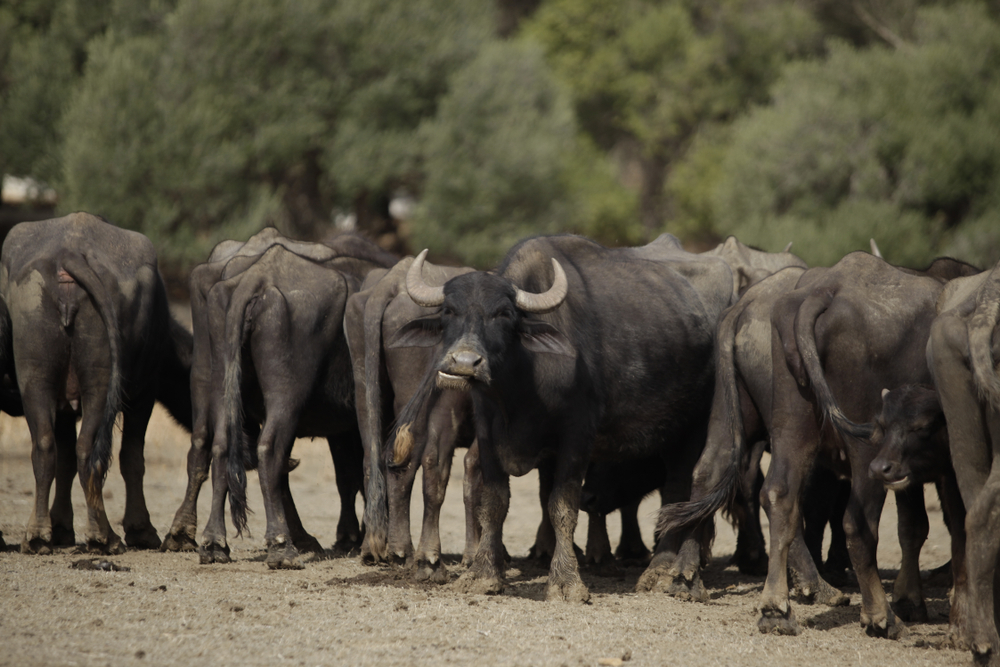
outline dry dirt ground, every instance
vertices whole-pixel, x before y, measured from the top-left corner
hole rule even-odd
[[[363,566],[355,556],[314,561],[301,571],[269,571],[263,562],[264,521],[256,475],[249,476],[252,537],[231,540],[235,563],[199,566],[196,554],[130,551],[110,559],[128,572],[80,571],[69,566],[84,557],[67,548],[49,556],[22,556],[17,549],[31,505],[33,490],[29,436],[23,420],[0,416],[0,527],[9,546],[0,556],[0,665],[545,665],[599,665],[625,659],[628,665],[809,665],[816,667],[851,665],[966,665],[967,653],[937,648],[947,632],[947,590],[942,584],[927,589],[931,623],[913,625],[899,642],[866,637],[859,626],[859,589],[847,586],[852,605],[838,608],[794,604],[803,632],[798,637],[764,636],[757,631],[754,607],[763,579],[741,575],[725,565],[735,546],[729,526],[720,524],[712,564],[704,576],[712,596],[708,603],[681,602],[662,594],[636,594],[633,588],[643,568],[630,566],[611,573],[583,569],[583,577],[592,592],[592,604],[581,606],[543,601],[546,570],[526,560],[540,516],[535,475],[514,479],[504,541],[512,555],[507,592],[496,598],[459,593],[449,585],[414,584],[401,568]],[[150,426],[146,449],[146,492],[153,521],[163,537],[185,490],[186,435],[158,409]],[[339,504],[326,442],[299,441],[293,454],[304,462],[292,474],[292,488],[305,526],[327,547],[333,542]],[[464,542],[460,464],[457,460],[443,516],[442,545],[454,579],[461,568],[457,561]],[[928,490],[932,531],[920,561],[925,571],[948,561],[948,539],[933,490]],[[878,559],[888,588],[900,560],[891,498],[883,519]],[[109,515],[119,534],[125,494],[120,475],[115,468],[108,478],[106,501]],[[646,541],[649,545],[657,501],[647,498],[640,511]],[[78,483],[74,499],[76,538],[83,537],[85,509]],[[210,489],[205,486],[199,509],[201,527],[207,517]],[[413,499],[414,541],[419,524],[421,499]],[[586,518],[582,515],[576,543],[585,543]],[[610,517],[612,545],[617,542],[617,517]]]

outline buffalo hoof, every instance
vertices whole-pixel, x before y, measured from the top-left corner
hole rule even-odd
[[[1000,656],[995,646],[988,643],[981,643],[970,646],[974,664],[978,667],[1000,667]]]
[[[414,575],[414,580],[420,582],[426,581],[438,584],[444,584],[448,582],[449,578],[447,568],[439,558],[436,562],[432,563],[426,560],[417,560]]]
[[[801,631],[790,605],[784,613],[780,609],[770,608],[761,609],[761,616],[758,622],[758,628],[761,633],[766,634],[774,634],[790,636],[797,636]]]
[[[590,599],[590,594],[588,589],[582,580],[578,580],[561,583],[550,582],[547,587],[546,592],[546,601],[563,601],[571,603],[587,603]]]
[[[796,585],[794,593],[798,601],[806,604],[821,604],[831,607],[845,606],[849,604],[850,600],[849,596],[829,584],[823,578],[819,578],[810,584],[799,582]]]
[[[161,541],[152,525],[148,525],[137,528],[125,530],[125,542],[128,547],[139,549],[148,549],[152,550],[159,549],[162,545]]]
[[[284,569],[299,570],[304,569],[304,565],[300,561],[298,552],[294,545],[288,542],[281,540],[268,545],[268,551],[266,562],[269,569]]]
[[[112,534],[112,536],[108,538],[107,543],[92,539],[88,539],[85,549],[87,553],[102,555],[119,555],[125,553],[126,550],[125,545],[117,535]]]
[[[906,628],[904,624],[897,619],[891,610],[887,610],[887,617],[880,619],[867,619],[862,616],[862,625],[867,635],[873,637],[884,638],[894,640],[898,639],[906,634]]]
[[[71,527],[59,526],[53,526],[52,535],[52,545],[55,547],[72,547],[76,545],[74,531]]]
[[[319,541],[311,535],[306,534],[293,540],[294,545],[299,554],[303,556],[310,555],[315,556],[314,560],[323,555],[324,550]]]
[[[26,537],[21,544],[20,550],[22,554],[31,555],[50,555],[53,549],[51,541],[37,537],[30,540]]]
[[[185,531],[174,533],[168,533],[160,546],[160,552],[191,552],[198,551],[198,545],[194,537]]]
[[[213,563],[226,564],[231,563],[230,550],[228,546],[212,542],[208,542],[199,546],[198,551],[200,564],[215,564]]]
[[[464,593],[482,595],[501,595],[506,587],[501,577],[495,576],[479,576],[472,569],[464,574],[455,582],[455,586],[458,591]]]
[[[915,622],[924,623],[928,621],[928,614],[926,604],[922,599],[917,604],[908,598],[903,598],[893,602],[892,607],[897,617],[901,620],[907,622]]]
[[[699,602],[707,602],[709,598],[709,594],[697,573],[694,573],[690,578],[686,577],[682,574],[679,574],[672,579],[666,589],[667,594],[673,597],[681,600]]]

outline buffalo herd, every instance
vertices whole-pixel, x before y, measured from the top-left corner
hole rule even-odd
[[[969,649],[978,664],[1000,665],[994,594],[1000,540],[1000,394],[1000,266],[985,271],[946,257],[921,270],[890,265],[876,252],[852,252],[832,267],[809,267],[791,252],[765,253],[730,238],[713,250],[692,254],[668,233],[642,247],[608,248],[578,235],[541,236],[520,241],[491,272],[433,265],[426,254],[399,259],[359,236],[343,233],[323,243],[297,242],[268,227],[245,242],[223,241],[189,277],[193,333],[173,320],[151,241],[87,213],[17,225],[4,240],[0,270],[0,410],[25,417],[31,434],[36,497],[20,547],[28,555],[76,544],[70,493],[75,476],[83,486],[88,514],[84,549],[109,554],[132,548],[196,551],[203,564],[228,562],[226,499],[237,536],[247,525],[246,469],[258,469],[266,520],[267,567],[299,568],[324,550],[301,523],[288,483],[295,437],[326,437],[333,458],[341,509],[333,552],[406,566],[419,581],[452,582],[442,558],[439,521],[454,450],[465,448],[466,543],[456,589],[498,595],[506,588],[503,526],[510,502],[510,478],[538,469],[542,520],[530,555],[549,562],[546,598],[584,603],[591,598],[579,565],[629,557],[648,563],[636,588],[697,601],[709,598],[700,573],[708,562],[716,512],[722,509],[738,528],[737,566],[767,577],[757,606],[762,633],[799,634],[789,593],[832,606],[848,601],[828,580],[845,566],[853,568],[861,594],[861,624],[868,634],[896,639],[907,621],[927,620],[917,558],[929,532],[922,485],[935,483],[952,539],[949,643]],[[143,493],[145,429],[157,400],[191,433],[186,495],[162,541],[150,520]],[[902,562],[889,603],[876,564],[878,526],[887,490],[896,493]],[[102,495],[118,414],[122,413],[119,466],[127,488],[123,538],[113,532]],[[639,500],[655,490],[663,498],[651,553],[642,542],[636,515]],[[424,515],[417,549],[410,540],[410,497],[418,468],[423,468]],[[211,514],[198,538],[197,497],[211,478]],[[621,510],[623,537],[613,555],[603,517]],[[591,514],[585,552],[572,540],[581,508]],[[828,523],[834,538],[824,563],[819,541]],[[759,507],[769,516],[770,552],[766,554]],[[362,521],[353,512],[359,492],[366,500]]]

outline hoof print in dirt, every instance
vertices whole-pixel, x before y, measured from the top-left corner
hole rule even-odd
[[[784,613],[777,609],[765,609],[761,611],[761,617],[758,621],[758,628],[762,634],[773,634],[791,636],[800,635],[801,629],[796,620],[791,607]]]
[[[102,559],[81,559],[73,562],[70,566],[70,569],[115,572],[128,572],[132,569],[125,566],[121,566],[111,561]]]
[[[230,556],[230,550],[228,546],[214,543],[202,544],[198,549],[199,559],[200,564],[215,564],[213,563],[226,564],[232,562]]]

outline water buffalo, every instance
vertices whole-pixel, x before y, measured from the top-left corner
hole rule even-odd
[[[270,246],[253,265],[229,280],[237,282],[226,310],[209,308],[209,329],[223,341],[219,358],[222,362],[222,408],[215,416],[213,466],[228,469],[228,488],[233,520],[238,533],[246,528],[245,466],[251,460],[243,418],[261,424],[256,448],[259,460],[258,469],[267,520],[267,565],[271,568],[300,568],[299,552],[321,552],[318,542],[304,530],[290,501],[286,474],[295,437],[325,437],[331,441],[343,503],[337,538],[360,541],[360,532],[353,510],[355,496],[362,485],[362,448],[354,402],[354,382],[350,357],[342,326],[347,298],[360,287],[368,271],[384,266],[384,254],[369,242],[345,255],[318,243],[308,259],[279,245]],[[226,534],[213,532],[217,524],[210,520],[203,539],[208,543],[224,541]]]
[[[758,624],[762,632],[798,633],[798,627],[789,603],[785,571],[788,549],[799,521],[801,489],[809,469],[818,460],[851,480],[852,488],[844,520],[850,556],[862,593],[861,621],[870,634],[897,638],[903,627],[888,605],[875,562],[879,518],[884,501],[885,488],[867,475],[873,452],[866,439],[871,435],[871,424],[881,406],[881,388],[930,382],[924,351],[942,282],[900,270],[869,254],[851,253],[831,268],[806,271],[794,290],[777,299],[770,318],[777,335],[772,337],[773,391],[771,434],[772,460],[761,497],[770,518],[772,547],[768,577],[760,600],[761,618]]]
[[[897,495],[899,541],[902,547],[902,563],[893,590],[893,609],[902,620],[927,622],[927,614],[919,572],[919,552],[928,535],[929,525],[923,498],[923,484],[933,482],[936,486],[946,521],[952,536],[951,560],[955,593],[951,609],[950,622],[953,640],[957,640],[963,620],[960,616],[963,606],[954,599],[963,599],[966,593],[965,550],[965,512],[951,459],[945,418],[937,392],[932,386],[908,385],[891,390],[885,388],[882,393],[882,408],[876,420],[871,442],[879,448],[869,467],[869,475]]]
[[[939,315],[933,324],[927,353],[946,420],[952,462],[966,512],[966,566],[968,592],[964,609],[954,610],[962,601],[957,581],[952,613],[952,629],[957,642],[970,647],[977,665],[1000,665],[1000,644],[995,619],[994,580],[1000,544],[997,505],[1000,500],[1000,469],[994,465],[1000,446],[1000,379],[997,375],[996,360],[1000,355],[1000,270],[999,264],[990,271],[974,277],[957,279],[948,285],[939,302]]]
[[[110,526],[104,507],[102,489],[111,459],[113,429],[118,412],[123,413],[120,467],[126,484],[125,543],[131,547],[154,548],[161,545],[146,508],[142,487],[144,435],[155,401],[160,400],[181,424],[191,428],[189,379],[191,335],[171,318],[153,244],[143,235],[118,228],[97,217],[84,213],[75,213],[62,218],[17,225],[6,238],[0,260],[0,294],[8,309],[8,318],[2,318],[0,350],[11,350],[25,416],[32,435],[32,458],[36,481],[35,506],[20,548],[26,553],[47,553],[54,546],[74,543],[70,490],[74,473],[78,473],[88,506],[87,548],[106,553],[120,553],[125,547]],[[51,513],[47,502],[54,477],[57,489]],[[82,415],[79,436],[76,431],[76,418]]]
[[[433,359],[434,349],[385,345],[406,322],[431,314],[433,310],[416,305],[406,292],[405,278],[414,259],[406,257],[389,270],[371,271],[361,290],[349,297],[345,319],[345,331],[353,362],[358,419],[364,444],[367,485],[364,543],[361,556],[368,562],[391,560],[401,563],[415,562],[416,578],[444,582],[448,576],[441,559],[439,520],[455,446],[472,446],[471,405],[465,392],[433,390],[417,421],[390,428],[395,416],[416,392]],[[476,450],[471,448],[465,460],[466,536],[464,559],[470,562],[478,540],[478,527],[473,520],[478,471]],[[420,541],[415,554],[411,543],[409,514],[411,491],[417,470],[423,465],[424,514]],[[424,262],[424,276],[431,284],[441,285],[449,279],[473,269],[441,267]],[[385,461],[382,445],[391,432],[394,443],[392,460]]]
[[[715,385],[706,445],[693,474],[692,494],[689,502],[663,507],[658,524],[658,531],[684,530],[685,539],[678,558],[658,566],[667,570],[657,586],[679,597],[706,600],[708,596],[700,579],[701,560],[700,552],[712,533],[711,519],[719,508],[742,512],[758,512],[755,504],[746,505],[757,494],[750,482],[756,479],[756,469],[771,427],[772,403],[772,347],[771,311],[776,301],[795,287],[806,269],[791,266],[750,287],[738,302],[724,312],[718,327],[715,352]],[[821,579],[799,525],[789,550],[790,567],[801,597],[831,605],[846,604],[846,597]],[[747,552],[743,557],[748,564],[758,563],[766,570],[767,558],[763,551],[763,539],[761,535],[758,540],[748,540],[743,547]],[[646,581],[640,580],[640,587],[652,587]]]
[[[266,227],[245,242],[229,240],[218,243],[206,262],[193,268],[189,281],[194,343],[190,383],[193,413],[192,438],[187,460],[188,483],[185,495],[162,547],[166,550],[198,551],[202,563],[229,562],[229,549],[225,539],[224,506],[228,491],[228,478],[225,466],[211,468],[213,492],[212,509],[207,529],[209,537],[200,545],[196,542],[197,526],[197,501],[202,485],[209,475],[217,414],[221,414],[222,363],[224,339],[221,328],[217,331],[210,326],[210,312],[227,312],[234,289],[239,285],[238,276],[256,263],[267,249],[277,245],[304,258],[322,261],[333,255],[362,255],[379,252],[378,261],[384,264],[393,261],[393,256],[379,251],[362,238],[347,234],[337,236],[322,245],[286,238],[273,227]],[[251,442],[255,442],[260,426],[251,420],[245,425]],[[250,459],[255,459],[256,447],[250,447]],[[256,468],[256,460],[251,460],[250,465]],[[221,441],[220,448],[225,449],[225,441]]]
[[[723,260],[686,253],[664,238],[639,248],[608,249],[579,236],[533,238],[515,245],[494,273],[472,272],[451,279],[442,287],[429,287],[421,278],[424,254],[419,255],[407,274],[407,292],[419,305],[441,308],[435,315],[414,320],[402,328],[391,345],[442,346],[426,383],[471,394],[484,486],[479,514],[482,536],[472,566],[459,582],[465,590],[497,594],[504,589],[502,525],[509,503],[508,475],[522,475],[534,468],[551,467],[552,481],[546,504],[556,535],[546,597],[584,602],[590,595],[579,574],[573,543],[582,482],[590,462],[660,455],[680,483],[671,490],[681,496],[703,441],[711,393],[714,326],[719,314],[733,299],[732,271]],[[406,423],[424,399],[419,392],[404,408],[400,421]]]

